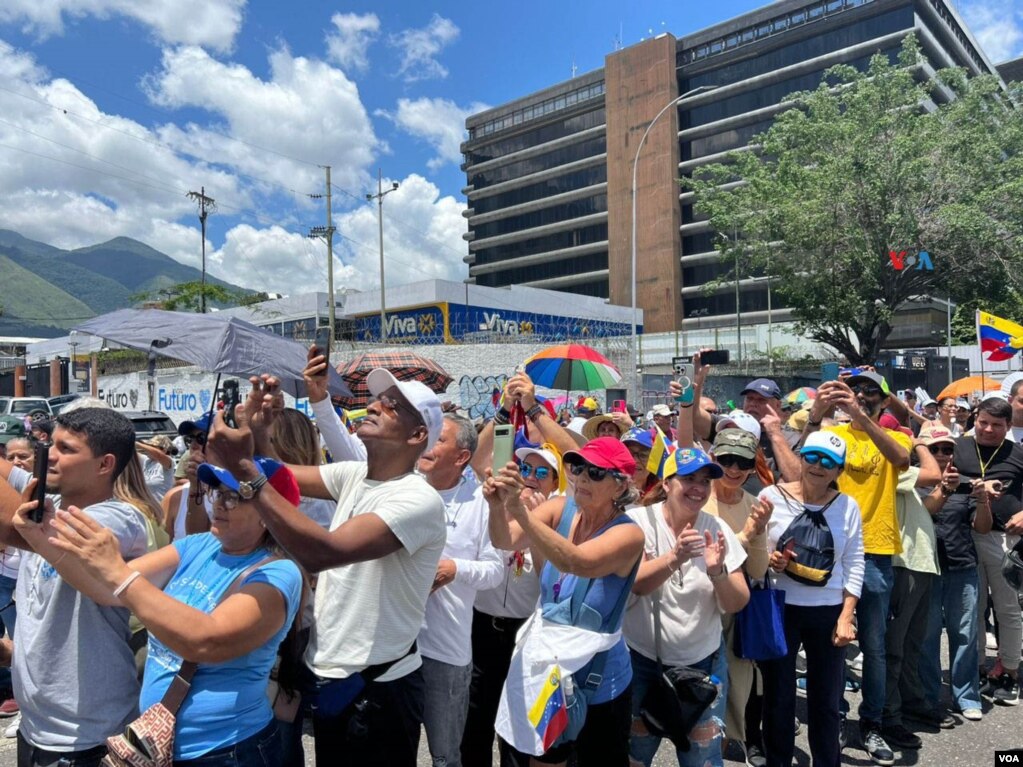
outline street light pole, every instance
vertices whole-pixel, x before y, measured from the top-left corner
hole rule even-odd
[[[633,163],[632,186],[631,279],[631,303],[632,315],[631,338],[631,358],[633,378],[636,387],[634,394],[638,395],[639,388],[637,379],[639,363],[638,351],[637,312],[637,200],[638,164],[641,151],[650,132],[659,119],[670,109],[677,106],[685,99],[706,91],[714,89],[718,86],[700,86],[684,93],[672,100],[660,110],[647,127],[638,145]]]
[[[385,191],[382,186],[382,171],[378,167],[378,191],[376,195],[367,193],[365,196],[368,201],[377,200],[378,210],[379,248],[380,272],[380,333],[381,341],[386,341],[387,337],[386,319],[385,284],[385,268],[383,234],[383,222],[382,215],[383,197],[399,188],[399,182],[392,182],[392,187]]]

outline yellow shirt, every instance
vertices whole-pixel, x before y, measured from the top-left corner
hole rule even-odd
[[[896,491],[901,471],[885,458],[866,432],[853,428],[850,423],[828,428],[846,442],[846,459],[845,468],[838,478],[839,490],[854,498],[860,507],[863,526],[864,553],[869,554],[893,555],[902,553],[901,538],[896,512]],[[884,430],[905,449],[908,457],[912,449],[912,440],[900,431]]]

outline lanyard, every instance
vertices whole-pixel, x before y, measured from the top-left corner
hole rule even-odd
[[[979,448],[979,444],[975,442],[975,448],[977,453],[978,461],[980,469],[981,479],[985,477],[986,472],[988,468],[995,459],[1003,446],[1004,442],[996,447],[994,451],[987,461],[988,462],[983,461]]]

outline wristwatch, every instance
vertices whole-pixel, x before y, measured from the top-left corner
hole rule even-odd
[[[257,477],[249,481],[240,481],[238,485],[238,494],[241,499],[246,500],[251,500],[262,488],[268,481],[268,477],[264,474],[260,473]]]

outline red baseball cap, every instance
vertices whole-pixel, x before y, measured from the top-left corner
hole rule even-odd
[[[611,437],[599,437],[588,442],[577,450],[566,452],[563,457],[563,462],[567,464],[580,463],[588,463],[598,467],[616,471],[626,476],[632,476],[636,469],[636,462],[627,448],[619,439]]]
[[[902,426],[892,414],[886,412],[879,417],[879,424],[882,428],[899,431],[912,437],[912,430]]]

